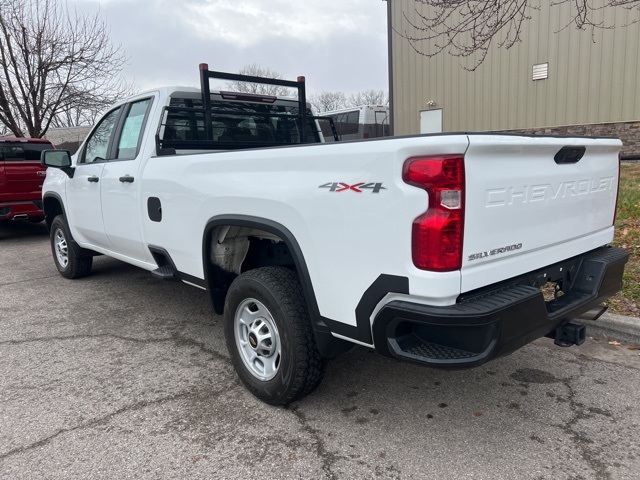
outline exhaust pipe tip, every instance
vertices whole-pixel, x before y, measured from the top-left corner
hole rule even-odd
[[[12,219],[13,221],[18,220],[28,220],[28,218],[29,218],[27,214],[16,214],[18,215],[14,215]]]

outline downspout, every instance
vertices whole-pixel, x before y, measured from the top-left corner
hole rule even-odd
[[[389,101],[389,135],[394,136],[394,111],[393,88],[393,67],[392,44],[392,36],[393,32],[392,21],[392,0],[382,0],[387,2],[387,24],[388,46],[388,59],[389,91],[388,95]]]

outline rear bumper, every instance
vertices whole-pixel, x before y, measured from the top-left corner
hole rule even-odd
[[[24,200],[22,201],[0,201],[0,220],[11,220],[18,216],[18,218],[39,219],[44,219],[43,204],[42,200],[34,200],[28,201]]]
[[[539,338],[554,332],[556,328],[596,306],[621,289],[624,266],[629,256],[626,251],[613,247],[604,247],[510,280],[461,296],[455,306],[437,307],[404,301],[391,301],[380,310],[373,323],[373,334],[376,350],[381,354],[402,360],[437,367],[470,367],[479,365],[489,360],[509,353]],[[562,284],[563,295],[546,303],[540,288],[547,280]]]

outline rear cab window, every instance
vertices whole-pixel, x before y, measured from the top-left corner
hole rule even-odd
[[[249,146],[275,146],[301,143],[301,128],[297,102],[284,100],[279,100],[271,104],[224,100],[219,98],[212,98],[211,119],[213,142],[222,144],[245,143]],[[207,133],[205,127],[205,117],[201,98],[172,97],[163,121],[162,140],[168,143],[177,143],[184,144],[183,148],[188,148],[188,142],[207,142]],[[320,137],[313,119],[309,117],[306,128],[306,143],[320,143]],[[307,115],[312,116],[312,112],[308,108]]]
[[[23,142],[21,141],[5,141],[0,138],[0,162],[21,162],[25,161],[34,162],[40,162],[41,151],[53,148],[52,144],[47,142],[42,142],[32,143],[27,140]]]

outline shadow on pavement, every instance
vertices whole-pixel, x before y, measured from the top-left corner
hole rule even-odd
[[[18,220],[20,221],[0,221],[0,241],[5,240],[35,237],[44,237],[48,236],[48,233],[45,222],[34,223]]]

